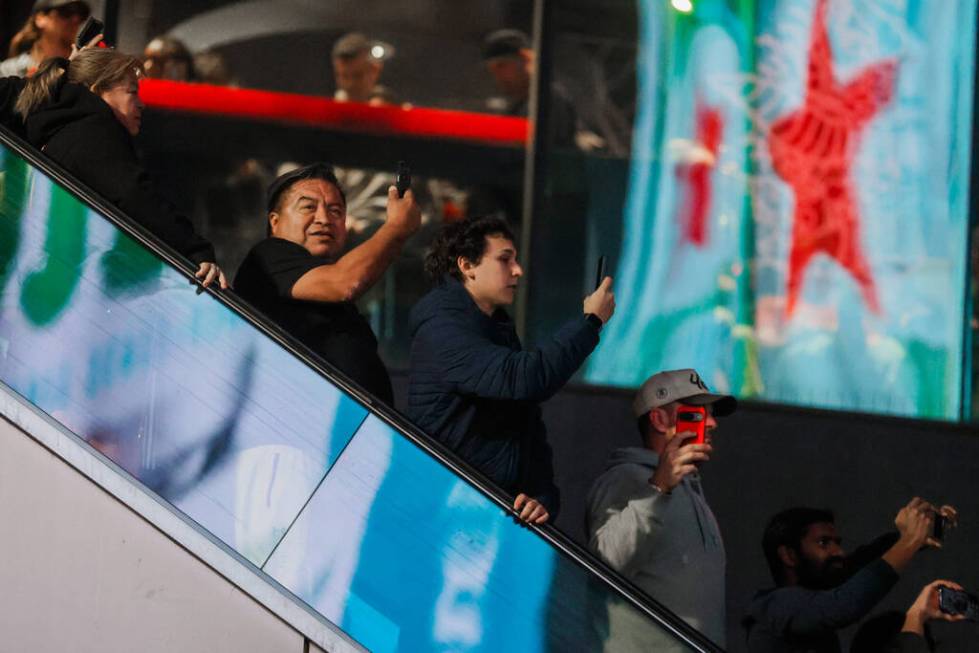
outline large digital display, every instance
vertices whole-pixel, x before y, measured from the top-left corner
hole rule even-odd
[[[608,638],[606,607],[614,602],[641,629],[681,650],[688,650],[643,612],[624,602],[607,585],[533,531],[518,524],[491,499],[213,296],[198,293],[186,278],[11,151],[0,146],[0,381],[62,424],[373,651],[600,651]]]
[[[633,386],[661,369],[695,367],[715,388],[741,396],[793,404],[944,419],[961,417],[975,42],[976,4],[970,0],[760,0],[697,0],[681,12],[668,3],[640,3],[639,111],[635,124],[629,195],[624,217],[624,241],[616,276],[618,309],[585,373],[592,383]]]

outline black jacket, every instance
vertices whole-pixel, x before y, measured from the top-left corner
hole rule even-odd
[[[525,493],[542,502],[554,516],[559,508],[559,495],[553,480],[553,467],[539,403],[556,393],[571,377],[598,343],[598,329],[582,316],[568,323],[537,351],[524,351],[509,317],[501,310],[491,317],[480,310],[460,282],[449,277],[414,306],[410,317],[413,339],[411,347],[407,414],[418,426],[450,448],[510,494]]]
[[[197,263],[215,260],[214,247],[195,232],[190,220],[157,192],[138,159],[131,136],[116,118],[108,104],[83,86],[62,82],[56,88],[53,100],[35,111],[26,120],[27,140],[93,190],[183,255]]]
[[[837,631],[858,622],[883,598],[898,580],[898,575],[884,560],[878,560],[864,568],[840,586],[830,590],[812,590],[800,586],[782,587],[757,594],[752,601],[745,622],[748,627],[747,643],[749,653],[839,653],[841,649]]]
[[[17,77],[0,78],[0,123],[18,135],[23,135],[23,123],[19,116],[14,113],[14,105],[18,97],[26,82],[25,79]]]

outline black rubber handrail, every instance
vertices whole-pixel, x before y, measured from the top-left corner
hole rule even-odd
[[[477,471],[451,451],[425,433],[392,408],[373,397],[331,364],[320,357],[232,292],[216,289],[212,286],[204,290],[333,384],[351,395],[390,426],[474,487],[512,516],[517,516],[508,499],[498,490],[481,479]],[[706,653],[723,652],[721,648],[657,601],[648,596],[602,561],[550,524],[541,526],[527,525],[560,552],[601,580],[617,594],[693,650]],[[196,268],[185,258],[81,182],[55,162],[25,142],[5,127],[0,124],[0,142],[104,216],[118,228],[194,282]]]

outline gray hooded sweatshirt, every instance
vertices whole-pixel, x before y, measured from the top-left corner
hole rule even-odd
[[[725,552],[718,526],[701,490],[699,475],[690,473],[669,495],[662,494],[650,486],[649,481],[660,459],[656,453],[645,448],[632,447],[614,450],[610,455],[606,470],[596,481],[589,492],[586,522],[590,548],[621,574],[722,647],[725,643]],[[616,615],[615,605],[609,607],[609,642],[613,650],[648,649],[649,639],[635,630],[625,615]]]

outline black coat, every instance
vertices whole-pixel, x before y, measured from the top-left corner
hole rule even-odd
[[[26,119],[27,139],[79,180],[180,253],[196,263],[215,260],[214,247],[195,232],[190,220],[158,193],[138,159],[131,136],[115,116],[107,103],[82,85],[61,82],[56,88],[53,100],[34,112]]]
[[[18,135],[23,135],[23,123],[19,116],[14,113],[14,105],[18,97],[26,82],[25,79],[17,77],[0,78],[0,123]]]
[[[542,502],[554,516],[559,508],[559,493],[553,481],[552,455],[538,405],[561,389],[598,344],[598,329],[582,315],[568,323],[536,351],[524,351],[509,317],[501,310],[491,317],[482,312],[459,281],[448,278],[416,304],[410,316],[413,339],[411,347],[407,414],[418,426],[451,449],[510,494],[525,493]]]

